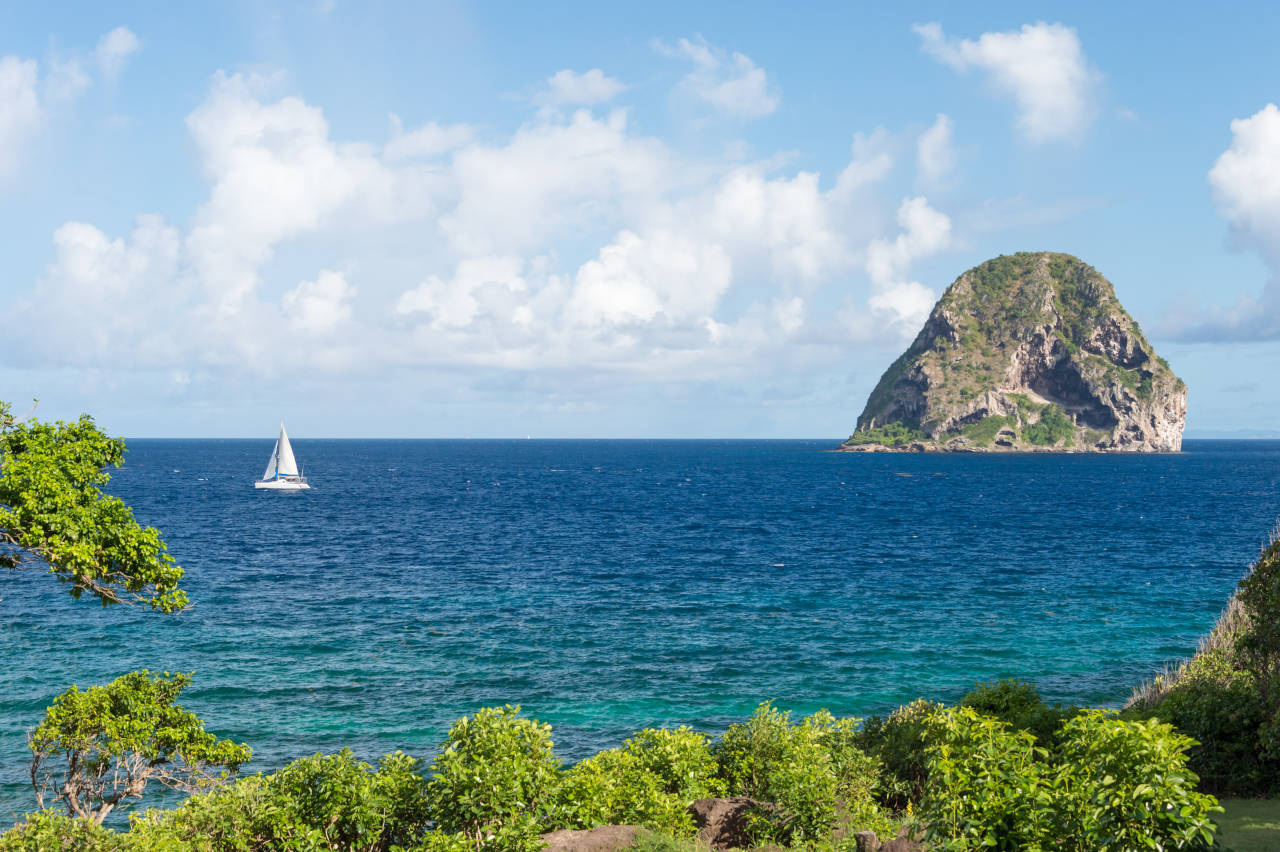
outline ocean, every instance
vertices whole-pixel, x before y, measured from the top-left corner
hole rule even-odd
[[[276,768],[294,758],[348,746],[367,759],[398,749],[429,759],[453,720],[484,706],[512,703],[553,726],[558,753],[569,762],[615,744],[642,727],[687,724],[715,734],[766,699],[802,715],[824,707],[841,716],[880,713],[919,696],[955,701],[979,680],[1018,677],[1035,682],[1049,700],[1115,707],[1163,662],[1191,654],[1280,516],[1280,441],[1189,441],[1179,455],[885,455],[832,453],[836,440],[738,441],[582,440],[293,440],[314,489],[299,494],[254,491],[273,439],[258,440],[136,440],[108,488],[132,506],[139,520],[162,530],[194,605],[178,617],[72,599],[53,578],[33,571],[0,573],[0,810],[6,818],[33,809],[24,739],[53,697],[69,686],[103,683],[134,668],[195,672],[182,701],[216,733],[253,746],[252,770]]]

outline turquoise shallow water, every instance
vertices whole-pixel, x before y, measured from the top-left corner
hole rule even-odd
[[[253,491],[272,441],[137,441],[111,485],[145,522],[159,527],[184,568],[194,608],[178,617],[72,601],[53,579],[27,572],[0,576],[0,631],[7,657],[0,671],[0,808],[5,816],[30,809],[24,738],[53,696],[71,684],[98,684],[134,668],[194,670],[197,679],[183,700],[216,732],[253,745],[256,768],[273,768],[297,756],[349,746],[370,758],[397,748],[429,757],[452,720],[481,706],[511,702],[554,726],[558,749],[567,760],[583,756],[650,725],[688,723],[715,733],[766,698],[803,713],[824,706],[839,714],[878,713],[918,696],[955,700],[976,680],[1013,676],[1034,680],[1050,699],[1116,705],[1162,661],[1190,653],[1280,515],[1280,442],[1187,442],[1186,453],[1168,456],[891,456],[828,453],[831,441],[294,441],[315,488],[304,495]]]

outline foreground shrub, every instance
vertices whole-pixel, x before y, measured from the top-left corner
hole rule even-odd
[[[423,780],[416,772],[420,762],[397,751],[382,758],[376,768],[345,751],[330,755],[319,754],[292,762],[276,773],[243,779],[232,785],[187,799],[173,811],[152,810],[133,820],[129,836],[142,849],[182,848],[202,852],[221,850],[282,850],[296,852],[336,848],[353,852],[386,852],[394,846],[410,846],[424,836],[428,819]]]
[[[879,835],[890,835],[895,829],[875,797],[881,785],[882,771],[880,760],[866,753],[859,745],[861,734],[861,720],[851,717],[837,718],[824,709],[802,720],[803,724],[813,730],[819,744],[827,753],[835,779],[838,821],[857,830],[873,830]]]
[[[557,792],[552,827],[587,829],[610,824],[635,824],[674,836],[692,835],[694,828],[685,799],[667,792],[663,778],[648,769],[637,755],[624,749],[609,749],[577,763],[564,774]]]
[[[1035,736],[1026,731],[1015,731],[1004,721],[980,715],[970,707],[946,709],[930,716],[925,732],[927,781],[920,804],[920,817],[927,827],[926,838],[947,850],[1040,850],[1049,836],[1051,813],[1046,807],[1047,751],[1036,746]]]
[[[1194,742],[1158,720],[1124,721],[1105,711],[1089,711],[1068,721],[1062,728],[1059,763],[1052,795],[1061,837],[1075,839],[1074,849],[1108,852],[1138,849],[1199,849],[1213,846],[1215,829],[1210,815],[1223,810],[1214,797],[1196,791],[1197,776],[1187,768],[1187,750]]]
[[[273,849],[292,851],[315,849],[321,836],[302,826],[292,826],[276,803],[265,793],[262,775],[254,775],[203,794],[192,795],[173,810],[150,809],[143,814],[131,814],[129,838],[133,847],[140,850],[169,849],[197,852],[220,852],[225,849],[240,852]]]
[[[722,785],[716,773],[718,768],[706,736],[687,727],[674,729],[647,729],[636,733],[619,748],[604,751],[575,765],[564,773],[556,797],[552,826],[584,829],[607,824],[636,824],[673,837],[690,836],[695,828],[687,808],[694,800],[720,794]]]
[[[384,852],[394,845],[410,845],[423,833],[429,818],[425,793],[425,782],[418,773],[421,762],[400,752],[391,753],[380,759],[376,768],[355,758],[348,748],[336,754],[319,754],[295,761],[265,779],[265,791],[290,824],[319,831],[327,848]]]
[[[1038,745],[1050,748],[1063,721],[1076,713],[1075,708],[1047,705],[1034,685],[1015,679],[1007,679],[991,682],[978,682],[971,691],[962,698],[960,706],[968,707],[982,715],[1003,720],[1016,730],[1028,731],[1034,735]]]
[[[1080,714],[1063,725],[1057,735],[1060,745],[1053,760],[1028,731],[1014,731],[1007,723],[961,707],[940,712],[931,719],[926,735],[928,779],[919,817],[928,827],[927,838],[939,848],[950,850],[1066,850],[1070,852],[1127,852],[1131,850],[1207,849],[1212,846],[1215,829],[1210,816],[1221,808],[1213,797],[1195,791],[1196,775],[1187,769],[1186,750],[1193,742],[1159,721],[1123,721],[1102,710]]]
[[[501,708],[483,708],[471,717],[463,717],[454,724],[431,767],[433,775],[426,788],[431,814],[441,832],[466,835],[474,850],[537,850],[540,822],[549,822],[559,781],[558,761],[554,758],[550,726],[519,717],[519,707],[508,706]]]
[[[877,790],[877,797],[881,804],[898,813],[919,804],[924,791],[926,768],[924,733],[929,719],[942,708],[942,704],[920,699],[895,709],[888,717],[872,716],[866,720],[855,742],[865,753],[880,761],[882,775],[881,782]]]
[[[72,818],[51,809],[25,815],[22,821],[0,835],[0,852],[125,852],[125,838],[90,819],[82,818]]]
[[[661,781],[665,792],[688,802],[722,793],[722,785],[717,773],[718,767],[707,736],[686,726],[674,729],[646,729],[636,733],[624,743],[623,748],[627,753],[634,755],[641,767],[657,776]]]
[[[812,840],[826,835],[834,824],[837,781],[830,755],[822,744],[818,726],[792,724],[789,713],[776,710],[769,701],[760,705],[747,722],[733,724],[726,731],[714,749],[722,777],[730,794],[743,796],[774,804],[777,808],[753,816],[751,831],[758,841],[789,843],[793,840]]]

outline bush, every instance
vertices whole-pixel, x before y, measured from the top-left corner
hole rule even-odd
[[[20,823],[0,835],[0,852],[124,852],[125,846],[124,837],[87,818],[71,818],[52,809],[25,815]]]
[[[195,852],[220,852],[225,849],[240,852],[274,849],[289,852],[318,849],[320,833],[301,826],[291,826],[278,805],[265,793],[262,775],[255,775],[202,794],[192,795],[173,810],[150,809],[142,815],[130,814],[129,846],[141,850],[179,849]]]
[[[1076,848],[1109,852],[1137,849],[1197,849],[1213,847],[1215,829],[1210,814],[1223,811],[1213,796],[1195,791],[1197,776],[1187,768],[1186,750],[1195,742],[1156,720],[1123,721],[1106,711],[1091,711],[1079,715],[1064,724],[1054,790],[1059,836],[1077,838]]]
[[[519,717],[519,707],[508,706],[501,708],[485,708],[455,723],[431,767],[433,776],[427,785],[427,798],[439,831],[465,834],[475,850],[536,850],[540,846],[538,825],[549,817],[559,780],[558,760],[554,757],[550,726]]]
[[[695,800],[719,794],[721,790],[716,764],[706,736],[687,727],[675,729],[647,729],[636,733],[619,749],[607,750],[577,764],[565,773],[556,797],[556,809],[551,823],[557,827],[588,828],[605,824],[636,824],[674,836],[693,834],[693,823],[686,807]]]
[[[143,843],[142,848],[166,848],[165,844],[187,844],[195,850],[284,850],[300,852],[323,849],[340,849],[352,852],[386,852],[394,846],[409,846],[424,836],[428,820],[423,780],[416,772],[420,762],[397,751],[380,759],[377,769],[344,750],[336,755],[319,754],[292,762],[276,773],[244,779],[231,786],[189,798],[173,811],[153,810],[133,821],[129,837]]]
[[[1049,748],[1053,745],[1058,730],[1065,719],[1075,714],[1075,708],[1047,705],[1034,685],[1015,679],[976,683],[973,689],[961,699],[960,706],[968,707],[982,715],[1000,719],[1008,723],[1016,730],[1028,731],[1034,735],[1038,745]]]
[[[1248,673],[1227,671],[1219,677],[1183,677],[1163,698],[1151,714],[1170,724],[1197,742],[1189,749],[1189,767],[1201,778],[1201,789],[1220,795],[1241,796],[1269,795],[1278,789],[1277,782],[1280,777],[1280,763],[1264,754],[1259,739],[1259,731],[1265,719],[1265,707]]]
[[[609,749],[578,763],[565,773],[557,793],[552,826],[585,829],[608,824],[636,824],[672,835],[692,835],[694,828],[685,800],[666,791],[664,779],[648,769],[637,755],[624,749]]]
[[[857,830],[873,830],[879,835],[891,834],[893,828],[887,816],[878,804],[875,795],[881,783],[881,762],[864,751],[859,744],[861,732],[860,720],[852,717],[837,718],[824,709],[802,720],[803,724],[814,731],[819,744],[827,753],[836,782],[835,788],[840,821]]]
[[[925,732],[927,780],[920,806],[920,818],[927,827],[926,838],[949,850],[1023,850],[1040,849],[1049,836],[1052,814],[1045,808],[1044,797],[1047,751],[1035,745],[1035,736],[1025,731],[1013,731],[1005,721],[979,715],[969,707],[947,709],[930,716]]]
[[[940,704],[920,698],[896,709],[886,717],[872,716],[866,720],[860,733],[854,742],[882,765],[882,779],[876,795],[880,803],[898,813],[920,802],[926,778],[926,767],[924,733],[929,718],[943,708]]]
[[[688,802],[721,794],[721,784],[717,776],[717,764],[706,735],[684,726],[674,729],[646,729],[638,732],[624,743],[623,749],[636,757],[641,767],[659,777],[666,792]]]
[[[1280,539],[1276,539],[1264,550],[1250,571],[1239,583],[1237,595],[1248,617],[1247,626],[1236,644],[1247,669],[1251,673],[1265,709],[1266,716],[1259,732],[1261,745],[1267,757],[1280,759]]]
[[[1204,849],[1212,847],[1215,828],[1209,817],[1221,809],[1213,797],[1195,791],[1196,775],[1187,768],[1187,748],[1194,742],[1159,721],[1124,721],[1105,711],[1088,711],[1064,723],[1058,735],[1060,746],[1053,762],[1029,731],[1013,731],[1008,724],[964,707],[943,711],[932,718],[927,731],[928,781],[920,812],[930,840],[947,850],[1022,850],[1053,849],[1122,852],[1139,849]]]
[[[377,769],[353,756],[348,748],[336,754],[320,754],[294,761],[265,779],[265,790],[285,815],[289,823],[319,830],[327,847],[356,851],[385,852],[393,845],[409,845],[424,832],[429,818],[425,795],[425,782],[417,772],[421,762],[398,751],[380,758]]]
[[[757,840],[790,843],[793,839],[810,840],[825,836],[834,823],[837,780],[830,755],[822,744],[817,726],[791,724],[789,713],[777,711],[769,701],[760,705],[747,722],[732,724],[713,749],[729,794],[744,796],[775,805],[777,810],[755,815],[750,828]]]

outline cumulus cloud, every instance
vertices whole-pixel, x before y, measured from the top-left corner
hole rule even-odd
[[[587,325],[646,323],[659,318],[667,322],[707,319],[730,284],[733,266],[724,249],[718,245],[701,243],[684,236],[662,231],[643,237],[629,231],[623,231],[593,259],[579,268],[567,309],[568,318],[577,323]]]
[[[894,239],[882,238],[873,239],[867,249],[865,267],[874,287],[869,305],[879,320],[893,324],[903,331],[913,333],[924,321],[937,298],[936,292],[909,278],[909,269],[916,260],[940,252],[950,246],[952,237],[951,221],[947,215],[931,207],[924,197],[905,199],[898,209],[897,218],[901,231]]]
[[[948,174],[954,166],[955,156],[952,144],[952,121],[944,114],[939,113],[933,125],[920,135],[917,141],[917,166],[918,174],[924,181],[936,181]]]
[[[631,125],[626,111],[548,110],[508,135],[484,137],[469,127],[431,123],[407,130],[394,114],[386,143],[336,140],[320,106],[280,91],[280,79],[218,73],[186,124],[208,192],[181,229],[158,217],[141,217],[131,234],[113,238],[91,224],[69,223],[55,235],[55,258],[29,296],[13,306],[13,317],[40,338],[23,356],[45,364],[125,363],[195,375],[211,371],[263,375],[371,372],[441,366],[507,370],[615,371],[666,379],[744,369],[797,340],[814,346],[847,344],[848,330],[831,336],[832,317],[815,306],[846,299],[868,323],[891,329],[920,317],[933,294],[910,277],[913,262],[950,244],[950,220],[919,197],[895,206],[881,195],[901,141],[882,129],[853,136],[848,163],[831,175],[789,169],[779,163],[689,159]]]
[[[535,97],[535,103],[549,107],[557,107],[571,105],[591,106],[609,101],[625,91],[626,86],[617,79],[606,76],[601,69],[596,68],[580,74],[570,69],[562,69],[546,80],[545,88]]]
[[[314,281],[302,281],[293,289],[285,293],[282,298],[283,312],[292,327],[309,333],[320,334],[332,331],[349,320],[351,316],[351,301],[355,295],[355,289],[348,284],[341,272],[323,269]]]
[[[115,81],[132,55],[141,48],[141,41],[128,27],[120,26],[101,36],[94,52],[94,58],[103,77],[109,84]]]
[[[393,113],[389,116],[392,135],[383,150],[384,160],[394,162],[435,157],[453,151],[473,139],[473,129],[466,125],[441,125],[431,121],[410,131],[405,131],[400,117]]]
[[[528,288],[522,273],[525,263],[519,257],[489,257],[469,258],[459,263],[452,277],[447,280],[433,274],[415,288],[402,294],[397,301],[394,310],[397,315],[406,316],[422,314],[433,328],[464,328],[472,323],[486,306],[492,307],[497,302],[503,300],[510,302],[513,295],[524,293]],[[527,320],[529,315],[523,312],[522,317]]]
[[[938,61],[961,73],[975,68],[986,72],[995,88],[1013,98],[1018,108],[1018,126],[1027,139],[1037,143],[1074,137],[1091,123],[1096,111],[1095,92],[1101,75],[1089,65],[1075,30],[1059,23],[1027,24],[1017,31],[984,33],[976,40],[948,39],[938,22],[914,25],[913,30],[921,37],[923,50]]]
[[[1280,110],[1271,102],[1252,116],[1231,121],[1232,143],[1217,160],[1207,176],[1219,208],[1227,219],[1236,244],[1258,250],[1269,265],[1272,277],[1259,296],[1241,296],[1233,307],[1211,311],[1195,306],[1168,319],[1169,333],[1182,339],[1206,341],[1265,340],[1280,338]]]
[[[776,86],[771,85],[765,71],[754,63],[748,56],[712,45],[700,37],[695,42],[682,37],[674,47],[659,44],[661,52],[691,61],[694,67],[681,81],[681,88],[695,98],[708,104],[721,113],[740,119],[757,118],[772,114],[781,102]]]

